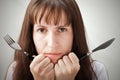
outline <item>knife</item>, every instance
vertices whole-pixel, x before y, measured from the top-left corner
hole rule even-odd
[[[82,57],[79,59],[82,60],[89,56],[93,53],[100,50],[104,49],[111,45],[112,43],[115,39],[116,38],[113,38],[109,40],[100,45],[94,49],[93,50]]]

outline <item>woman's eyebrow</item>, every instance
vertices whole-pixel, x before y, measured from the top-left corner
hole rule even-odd
[[[65,25],[67,24],[63,25],[56,26],[59,27],[69,27],[69,25]]]
[[[34,27],[39,27],[46,28],[47,26],[40,24],[35,24]],[[65,27],[69,27],[71,25],[56,25],[56,28]]]
[[[56,27],[69,27],[71,25],[64,24],[63,25],[59,25]]]
[[[46,26],[39,24],[38,26],[36,23],[35,27],[44,27]]]

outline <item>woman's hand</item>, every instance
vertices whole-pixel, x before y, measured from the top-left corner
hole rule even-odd
[[[53,66],[54,68],[53,62],[52,64],[49,58],[44,56],[45,55],[39,54],[41,55],[36,56],[32,62],[31,62],[30,66],[30,70],[34,78],[34,80],[54,80],[54,76],[55,78],[54,74],[54,70]]]
[[[74,80],[76,75],[77,75],[78,72],[80,68],[79,61],[79,60],[75,54],[74,53],[70,53],[68,56],[64,56],[62,60],[61,58],[56,65],[55,63],[55,80]]]

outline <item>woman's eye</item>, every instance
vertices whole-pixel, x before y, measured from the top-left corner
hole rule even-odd
[[[45,33],[46,31],[46,29],[42,28],[41,28],[37,30],[41,33]]]
[[[65,28],[59,28],[59,32],[64,32],[68,30]]]

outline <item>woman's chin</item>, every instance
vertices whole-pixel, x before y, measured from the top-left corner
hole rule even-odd
[[[52,63],[55,64],[59,61],[57,60],[51,60]]]

